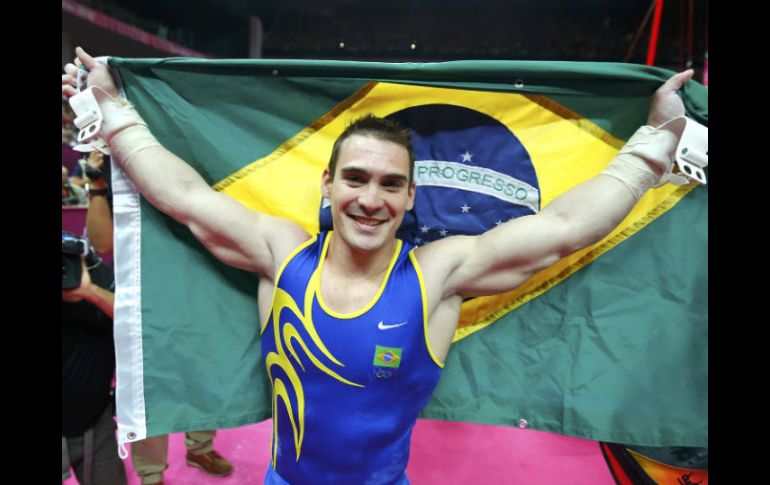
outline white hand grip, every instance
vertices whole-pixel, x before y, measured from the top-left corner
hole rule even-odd
[[[707,181],[704,169],[708,164],[708,128],[691,119],[683,117],[673,118],[658,128],[667,128],[673,131],[681,131],[680,139],[675,152],[675,160],[681,175],[685,176],[692,181],[705,185]]]
[[[101,110],[95,97],[92,89],[87,89],[71,97],[69,101],[75,115],[74,124],[79,129],[78,138],[78,143],[87,143],[97,135],[101,129],[102,121]]]

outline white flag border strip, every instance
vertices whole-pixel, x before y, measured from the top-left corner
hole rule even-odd
[[[116,356],[116,404],[118,435],[118,453],[123,460],[128,456],[124,443],[145,439],[147,436],[143,372],[143,346],[141,300],[141,208],[139,192],[115,160],[111,159],[112,177],[114,232],[114,252],[113,256],[116,288],[114,318],[114,336]],[[116,69],[110,70],[119,87],[121,96],[125,97],[120,76]]]

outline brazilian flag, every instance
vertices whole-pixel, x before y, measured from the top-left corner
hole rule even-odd
[[[163,145],[193,166],[215,189],[231,195],[249,208],[293,220],[313,235],[331,223],[320,190],[320,176],[327,164],[333,142],[349,121],[367,113],[399,120],[411,128],[415,140],[417,201],[398,234],[417,245],[457,234],[477,234],[515,217],[538,212],[561,193],[599,173],[647,117],[651,95],[673,72],[653,67],[608,63],[489,61],[390,64],[340,61],[149,59],[111,59],[126,94]],[[647,446],[708,446],[707,186],[665,186],[649,191],[626,219],[605,239],[566,258],[511,292],[464,301],[457,333],[438,387],[422,416],[430,418],[519,426],[596,440]],[[116,167],[114,173],[117,284],[116,325],[119,440],[123,442],[171,432],[241,426],[271,417],[270,389],[261,360],[256,275],[221,265],[185,228],[152,207]],[[680,91],[689,117],[708,125],[708,90],[692,80]]]

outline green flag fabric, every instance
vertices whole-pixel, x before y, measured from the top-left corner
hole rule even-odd
[[[339,61],[149,59],[110,58],[128,100],[134,104],[160,143],[198,170],[207,182],[253,209],[292,219],[312,234],[319,231],[320,179],[334,140],[350,120],[367,113],[398,117],[402,113],[447,113],[494,128],[517,143],[530,175],[499,176],[513,185],[484,178],[505,169],[486,166],[468,150],[455,161],[417,160],[418,195],[437,185],[469,191],[534,213],[569,188],[599,173],[646,118],[651,95],[673,72],[653,67],[606,63],[479,61],[392,64]],[[422,417],[519,426],[597,440],[649,446],[708,446],[707,186],[667,186],[649,191],[627,219],[604,240],[565,259],[510,293],[464,301],[459,325],[440,383]],[[171,432],[236,427],[271,417],[270,390],[261,359],[256,275],[225,266],[208,253],[187,228],[152,208],[116,165],[113,172],[115,219],[117,390],[120,443]],[[680,91],[689,117],[708,125],[708,90],[693,80]]]

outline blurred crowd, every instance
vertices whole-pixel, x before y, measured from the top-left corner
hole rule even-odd
[[[467,12],[441,12],[429,17],[390,10],[385,10],[375,15],[359,15],[354,11],[326,16],[322,13],[298,15],[279,15],[273,25],[265,30],[264,53],[266,57],[376,57],[398,59],[488,59],[606,61],[623,62],[639,26],[638,22],[598,15],[582,19],[551,17],[534,19],[530,16],[522,17],[502,11],[496,16],[469,17]],[[677,64],[680,60],[681,42],[677,32],[664,29],[661,33],[657,64]],[[644,63],[648,35],[644,35],[628,61]]]

